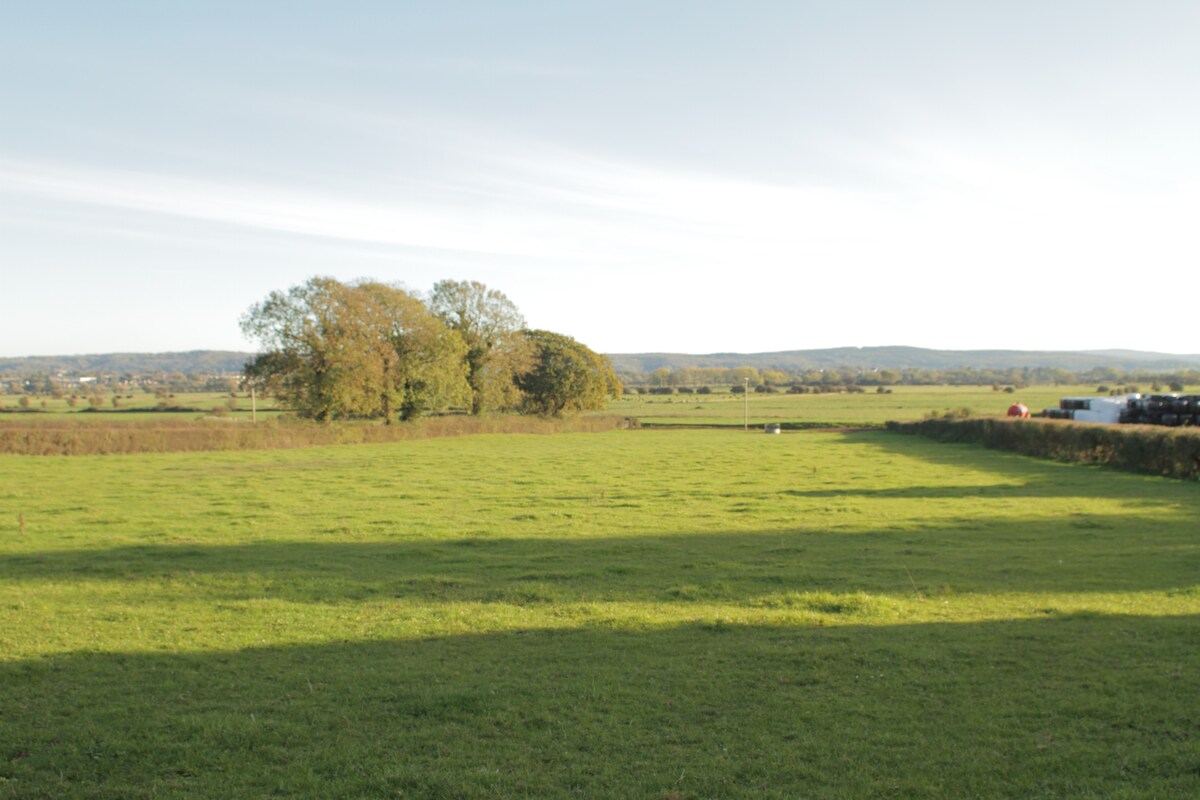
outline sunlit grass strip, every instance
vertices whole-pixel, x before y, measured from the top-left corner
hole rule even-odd
[[[1163,596],[1158,593],[960,595],[945,587],[917,596],[795,591],[766,594],[740,601],[557,601],[551,588],[536,585],[506,590],[504,594],[524,598],[517,602],[444,602],[366,599],[352,604],[316,604],[264,598],[209,602],[101,587],[88,591],[88,600],[81,604],[74,595],[78,588],[29,584],[4,588],[0,601],[15,612],[0,637],[0,662],[79,653],[232,652],[286,641],[291,645],[332,643],[417,640],[429,637],[541,631],[601,630],[648,631],[688,625],[713,626],[817,627],[922,625],[931,623],[964,624],[1010,620],[1043,620],[1082,615],[1135,618],[1147,615],[1185,618],[1200,614],[1200,589]],[[671,587],[666,596],[695,593],[695,587]]]

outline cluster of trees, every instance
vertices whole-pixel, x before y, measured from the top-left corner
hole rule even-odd
[[[409,419],[420,414],[462,408],[475,415],[491,410],[510,410],[549,416],[602,407],[609,397],[619,394],[622,388],[607,360],[566,335],[526,329],[524,317],[505,295],[474,281],[440,281],[424,299],[398,285],[366,280],[347,283],[323,276],[286,290],[273,292],[241,319],[244,332],[260,342],[261,352],[246,365],[246,377],[277,396],[301,415],[321,421],[339,418]]]
[[[1034,384],[1083,385],[1094,383],[1189,385],[1200,383],[1200,370],[1182,370],[1166,373],[1144,371],[1124,372],[1107,367],[1075,372],[1055,367],[1032,367],[997,369],[960,368],[938,370],[925,368],[869,369],[850,367],[793,371],[750,367],[689,367],[669,368],[664,367],[647,373],[623,373],[620,378],[628,385],[655,387],[744,386],[747,380],[751,387],[832,387],[912,385],[1003,385],[1021,387]]]

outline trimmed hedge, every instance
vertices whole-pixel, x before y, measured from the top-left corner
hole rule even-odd
[[[1126,470],[1191,480],[1200,479],[1200,429],[1166,429],[1154,426],[1089,424],[1055,420],[1007,418],[973,418],[961,419],[931,418],[912,422],[887,422],[887,429],[896,432],[921,435],[943,442],[975,443],[1033,456],[1086,464],[1098,464]]]

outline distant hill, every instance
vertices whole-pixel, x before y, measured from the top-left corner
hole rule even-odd
[[[664,353],[608,354],[619,373],[646,373],[662,367],[729,367],[752,366],[760,369],[805,370],[849,367],[867,369],[950,369],[961,368],[992,369],[1056,367],[1076,372],[1105,366],[1124,371],[1165,371],[1200,368],[1200,355],[1182,355],[1126,350],[1081,351],[939,350],[899,346],[881,347],[853,347],[756,353],[724,353],[702,354]],[[0,358],[0,373],[126,373],[177,372],[187,374],[239,373],[254,353],[230,351],[199,350],[169,353],[122,353]]]
[[[1200,355],[1181,355],[1123,350],[1095,351],[943,350],[898,346],[884,347],[853,347],[746,354],[718,353],[701,355],[670,353],[609,354],[616,370],[625,373],[651,372],[662,367],[729,367],[750,366],[762,369],[798,370],[849,367],[868,369],[931,369],[936,370],[962,368],[993,369],[1055,367],[1077,372],[1104,366],[1122,370],[1165,370],[1200,368]]]
[[[230,351],[199,350],[195,351],[168,353],[124,353],[26,357],[20,358],[0,358],[0,373],[123,373],[177,372],[185,374],[241,373],[244,365],[255,354]]]

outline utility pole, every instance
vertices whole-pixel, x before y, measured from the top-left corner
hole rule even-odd
[[[748,397],[749,393],[748,388],[748,376],[744,380],[744,431],[748,433]]]

